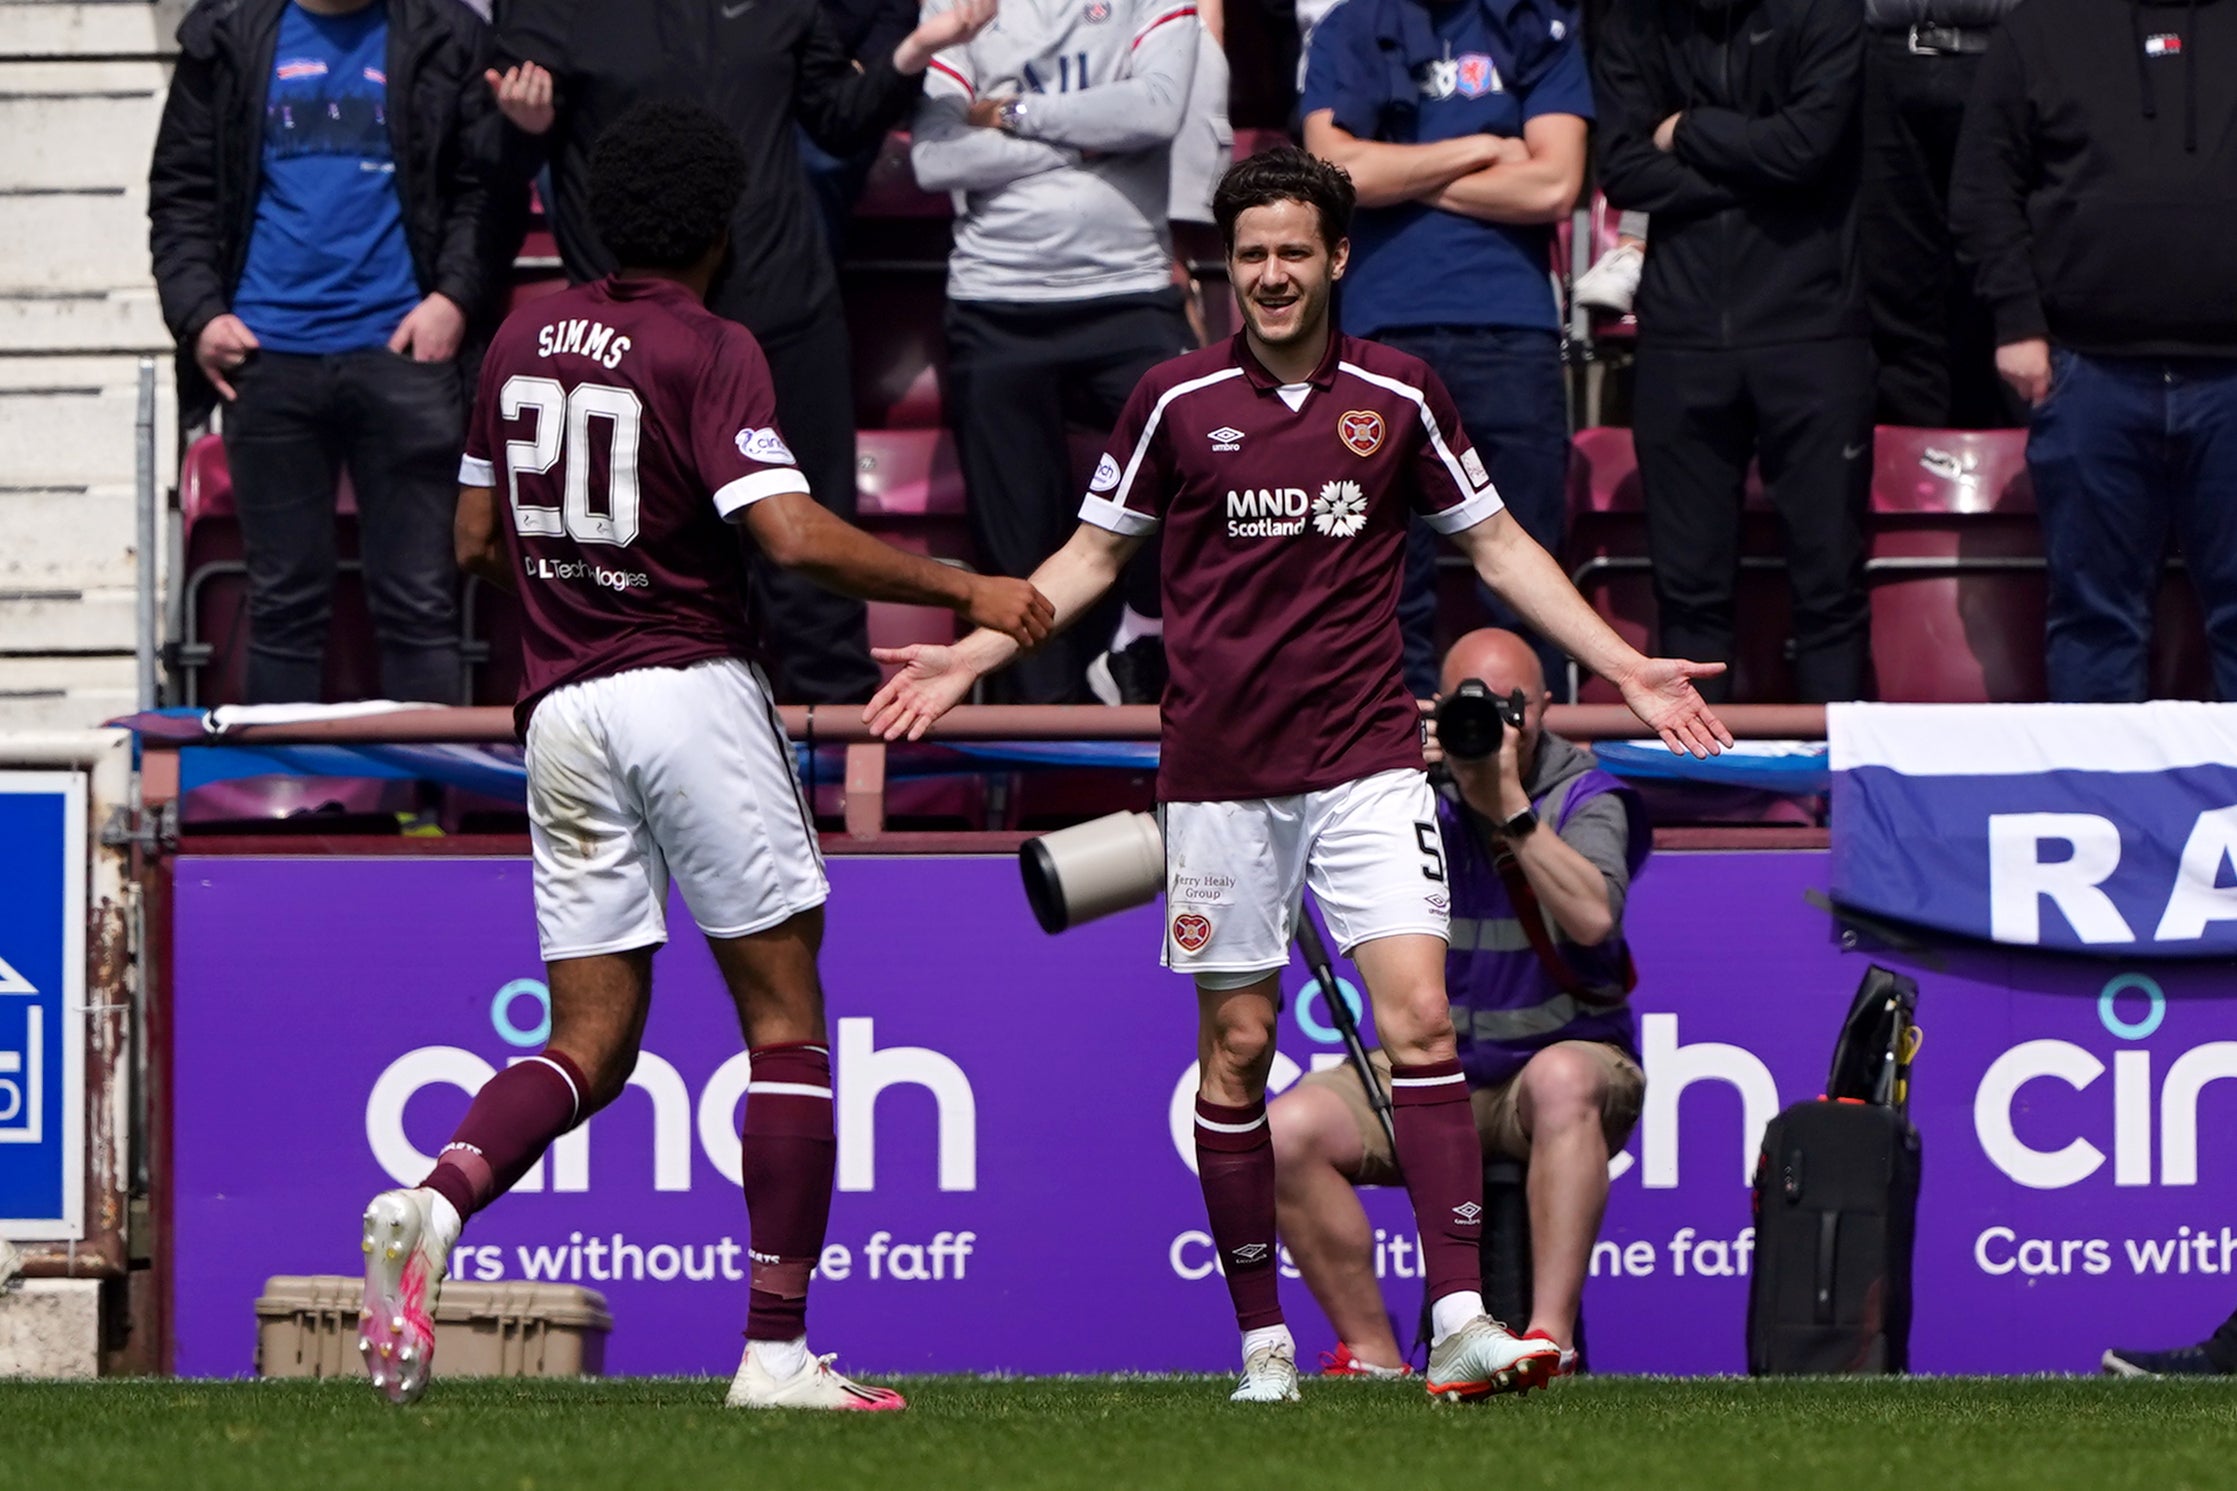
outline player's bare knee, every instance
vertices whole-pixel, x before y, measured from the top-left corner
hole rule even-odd
[[[1375,1009],[1376,1031],[1382,1046],[1396,1064],[1412,1066],[1450,1061],[1457,1058],[1457,1046],[1448,1005],[1441,989],[1411,990],[1388,998],[1378,997]]]

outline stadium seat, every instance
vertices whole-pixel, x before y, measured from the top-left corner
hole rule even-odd
[[[951,218],[954,212],[950,195],[923,191],[917,184],[910,158],[911,137],[907,131],[897,130],[887,134],[867,176],[864,189],[853,211],[856,220],[907,218]]]
[[[1883,426],[1877,431],[1868,576],[1872,588],[1873,650],[1880,699],[1915,702],[2027,702],[2046,698],[2044,627],[2046,581],[2041,535],[2025,458],[2025,430],[1964,431]],[[2170,570],[2159,587],[2149,685],[2154,697],[2210,698],[2210,665],[2196,601],[2186,580]]]
[[[182,703],[205,708],[244,699],[248,630],[245,564],[230,478],[220,437],[209,434],[192,443],[182,464],[179,491],[182,525],[181,559],[172,607],[177,637],[175,667]],[[365,698],[378,694],[377,649],[358,574],[356,506],[346,473],[335,493],[340,567],[330,628],[323,696],[329,702]]]
[[[851,345],[857,424],[865,428],[935,430],[944,423],[942,384],[945,361],[945,263],[849,263],[841,278]]]
[[[1566,567],[1586,598],[1610,625],[1635,646],[1651,651],[1656,645],[1655,604],[1647,543],[1643,495],[1631,430],[1600,425],[1579,431],[1573,441]],[[1776,702],[1792,698],[1791,671],[1786,655],[1789,634],[1787,590],[1777,524],[1764,496],[1759,473],[1751,467],[1744,495],[1737,654],[1733,661],[1734,702]],[[1583,677],[1579,697],[1584,702],[1615,702],[1614,688],[1598,678]]]

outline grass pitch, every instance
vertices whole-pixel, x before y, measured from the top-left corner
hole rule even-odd
[[[439,1382],[416,1409],[393,1411],[359,1382],[0,1384],[0,1487],[68,1491],[211,1487],[231,1491],[342,1491],[358,1487],[570,1491],[577,1487],[887,1491],[1024,1488],[1226,1491],[1296,1487],[1650,1488],[1654,1491],[1956,1491],[1977,1487],[2227,1491],[2237,1485],[2237,1383],[2074,1380],[1583,1380],[1523,1399],[1466,1407],[1432,1405],[1410,1384],[1308,1381],[1302,1405],[1246,1408],[1226,1403],[1227,1380],[1203,1378],[994,1380],[943,1378],[901,1383],[913,1405],[898,1416],[726,1413],[721,1381]]]

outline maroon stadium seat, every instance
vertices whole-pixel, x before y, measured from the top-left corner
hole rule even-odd
[[[1877,431],[1870,561],[1874,655],[1879,697],[1895,702],[2026,702],[2045,698],[2044,637],[2045,579],[2040,531],[2025,459],[2025,430],[1969,431],[1883,427]],[[2169,572],[2158,595],[2149,688],[2156,697],[2210,698],[2210,666],[2195,598],[2183,576]]]
[[[221,438],[210,434],[192,443],[182,464],[179,490],[183,535],[179,585],[181,629],[177,653],[182,703],[204,707],[240,702],[245,696],[248,627],[243,549]],[[328,701],[361,699],[378,694],[377,650],[358,575],[356,507],[346,473],[335,493],[340,561],[322,695]]]
[[[945,265],[894,262],[851,264],[843,274],[843,290],[851,347],[857,423],[865,428],[937,430],[945,420],[941,387],[945,361]]]
[[[1631,644],[1651,651],[1657,644],[1651,562],[1648,556],[1643,495],[1631,430],[1600,425],[1579,431],[1573,440],[1566,567],[1594,608]],[[1751,467],[1745,490],[1742,530],[1742,569],[1738,597],[1739,632],[1734,663],[1733,697],[1736,701],[1767,702],[1791,699],[1791,672],[1785,655],[1788,636],[1788,596],[1776,522],[1764,497],[1759,473]],[[1604,680],[1583,679],[1580,697],[1584,702],[1612,702],[1619,696]]]

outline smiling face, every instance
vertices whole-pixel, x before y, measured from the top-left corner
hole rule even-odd
[[[1228,262],[1232,285],[1248,330],[1258,343],[1270,350],[1292,349],[1317,337],[1326,326],[1334,281],[1341,277],[1348,258],[1348,241],[1339,240],[1332,248],[1322,240],[1319,210],[1301,201],[1284,199],[1247,209],[1237,218]]]

